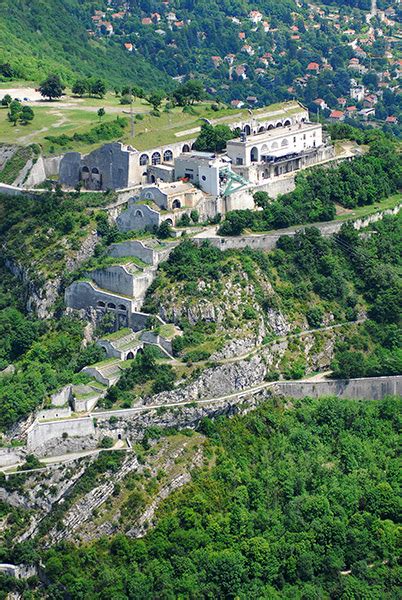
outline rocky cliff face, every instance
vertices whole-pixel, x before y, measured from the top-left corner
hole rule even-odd
[[[245,271],[240,269],[207,281],[200,279],[196,285],[189,286],[186,282],[180,282],[167,286],[162,285],[153,292],[152,300],[159,305],[159,314],[165,321],[177,324],[188,321],[192,326],[200,322],[211,322],[216,324],[216,333],[223,339],[223,347],[214,353],[212,358],[217,360],[226,359],[244,354],[263,341],[266,334],[285,335],[292,327],[281,310],[275,307],[278,303],[272,285],[262,273],[258,272],[258,285]],[[262,296],[273,305],[263,310],[260,300]]]
[[[62,280],[62,276],[50,279],[42,276],[40,272],[35,272],[35,265],[26,266],[14,260],[7,258],[6,265],[10,272],[23,282],[25,289],[26,307],[29,312],[34,312],[39,318],[44,319],[50,317],[53,313],[52,308],[60,295],[63,291]],[[83,242],[80,248],[72,256],[68,256],[66,260],[65,267],[67,271],[72,271],[93,255],[95,247],[98,241],[98,235],[94,230]]]

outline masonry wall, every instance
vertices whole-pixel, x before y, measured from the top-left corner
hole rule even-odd
[[[298,398],[308,396],[319,397],[328,395],[351,399],[360,399],[377,400],[382,399],[388,395],[402,395],[402,376],[390,377],[364,378],[345,380],[338,380],[307,382],[278,382],[276,385],[280,392],[287,396]]]
[[[160,213],[143,204],[132,204],[128,209],[124,211],[117,217],[116,222],[117,227],[122,231],[148,230],[152,231],[154,227],[159,227],[161,220]]]
[[[120,258],[131,256],[135,257],[150,265],[158,265],[158,257],[156,252],[152,249],[147,247],[141,242],[137,240],[123,242],[112,244],[108,251],[109,256]]]
[[[147,289],[152,282],[153,278],[153,272],[147,272],[132,274],[123,266],[117,265],[89,272],[89,275],[101,289],[109,290],[121,295],[138,298],[143,297]]]
[[[247,247],[268,251],[275,248],[279,238],[286,235],[293,236],[297,232],[313,226],[319,229],[324,236],[328,236],[338,232],[345,222],[339,221],[337,222],[332,222],[314,223],[282,230],[280,233],[270,234],[265,234],[245,235],[233,237],[223,237],[218,236],[209,238],[193,238],[194,243],[200,245],[207,240],[214,246],[224,251],[231,249],[241,249]],[[382,219],[387,215],[394,215],[398,213],[400,209],[400,204],[397,207],[374,214],[366,218],[356,220],[353,223],[354,228],[358,230]]]
[[[95,437],[95,426],[91,417],[84,417],[80,419],[67,419],[63,421],[55,421],[48,423],[37,423],[33,429],[28,433],[27,444],[28,453],[32,451],[44,444],[49,440],[55,438],[62,438],[65,433],[68,438],[77,437],[91,436]]]

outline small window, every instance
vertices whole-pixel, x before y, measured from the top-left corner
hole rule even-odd
[[[243,159],[241,158],[236,158],[236,165],[243,165]]]
[[[205,175],[204,175],[201,177],[202,181],[206,181],[206,179],[207,179]]]

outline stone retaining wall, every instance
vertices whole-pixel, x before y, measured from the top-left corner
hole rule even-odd
[[[279,238],[286,235],[293,236],[299,231],[303,231],[308,227],[317,227],[325,237],[338,232],[341,228],[345,221],[333,221],[331,222],[313,223],[288,229],[270,234],[260,234],[225,237],[214,236],[214,237],[193,238],[194,243],[200,245],[206,241],[223,251],[231,249],[242,249],[248,247],[255,249],[270,251],[275,248]],[[367,217],[353,221],[354,228],[358,230],[367,226],[372,223],[382,220],[384,216],[398,214],[401,206],[399,205],[392,209],[389,209],[375,213]]]

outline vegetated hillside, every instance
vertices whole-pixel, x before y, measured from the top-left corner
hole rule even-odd
[[[329,238],[323,237],[317,229],[311,228],[292,237],[285,236],[280,239],[276,250],[268,254],[251,250],[222,252],[206,244],[198,248],[189,241],[184,242],[172,252],[168,261],[161,266],[158,278],[150,289],[145,305],[146,309],[160,313],[166,319],[180,324],[186,334],[174,342],[175,351],[190,360],[206,358],[224,345],[236,354],[256,343],[260,343],[289,332],[321,327],[338,322],[353,321],[367,313],[378,326],[367,326],[347,344],[339,346],[339,362],[336,366],[338,375],[355,376],[399,373],[402,369],[398,323],[400,318],[400,285],[398,276],[401,254],[399,230],[400,217],[388,217],[359,234],[351,225],[344,225],[339,235]],[[354,358],[350,356],[349,349],[356,350]]]
[[[101,38],[89,38],[87,30],[91,25],[89,3],[78,0],[37,0],[30,2],[23,0],[0,0],[0,63],[9,63],[18,78],[39,81],[50,72],[55,72],[61,75],[66,82],[72,82],[78,74],[86,77],[95,76],[104,78],[110,85],[130,82],[138,83],[145,88],[168,87],[168,78],[147,60],[140,56],[132,56],[125,52],[122,44]]]
[[[300,599],[345,599],[395,600],[399,597],[397,556],[398,500],[398,420],[400,400],[393,398],[382,401],[351,401],[330,398],[317,400],[306,399],[275,407],[268,403],[248,416],[202,422],[200,429],[210,437],[204,453],[215,458],[215,467],[206,466],[193,473],[193,481],[170,497],[161,508],[157,527],[141,539],[134,540],[121,535],[78,548],[71,545],[38,552],[45,564],[45,598],[77,600],[82,598],[103,599],[239,598]],[[6,559],[35,555],[30,548],[22,546]],[[141,497],[131,507],[133,525]]]

